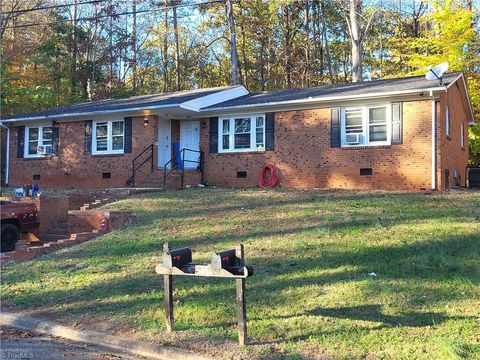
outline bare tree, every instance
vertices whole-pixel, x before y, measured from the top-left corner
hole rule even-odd
[[[72,29],[72,52],[70,82],[71,80],[71,95],[74,96],[76,95],[77,65],[77,56],[78,52],[77,37],[77,25],[78,9],[77,0],[73,0]]]
[[[362,80],[362,68],[363,46],[364,39],[373,18],[379,9],[375,9],[367,19],[363,13],[363,0],[347,0],[348,4],[345,4],[345,0],[337,0],[337,2],[341,8],[347,24],[351,45],[352,78],[352,82],[357,82]],[[364,27],[361,26],[361,20],[364,20]]]
[[[234,18],[232,0],[226,0],[226,15],[229,27],[230,37],[230,42],[231,74],[231,78],[230,85],[237,85],[238,81],[238,55],[236,41],[235,21]]]
[[[163,71],[163,92],[168,92],[169,88],[168,83],[169,79],[168,74],[168,30],[169,26],[168,19],[168,7],[165,7],[164,14],[164,24],[163,47],[163,55],[162,59]],[[168,0],[166,0],[164,5],[168,5]]]
[[[134,0],[132,2],[132,18],[133,16],[132,23],[132,59],[131,63],[132,71],[132,88],[134,93],[136,93],[137,83],[137,2],[138,1]]]
[[[178,25],[177,10],[177,6],[180,2],[180,0],[175,0],[177,1],[173,1],[173,27],[174,31],[175,49],[175,61],[176,83],[176,89],[177,91],[181,90],[181,79],[180,60],[179,37]]]
[[[41,0],[37,1],[20,0],[8,1],[1,0],[0,3],[0,40],[4,40],[3,39],[5,32],[8,27],[9,23],[15,21],[19,17],[26,13],[25,9],[28,8],[32,9],[39,8],[45,3]],[[12,30],[16,30],[13,27]]]

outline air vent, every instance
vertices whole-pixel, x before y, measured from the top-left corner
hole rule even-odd
[[[245,171],[237,171],[237,178],[247,178],[247,172]]]
[[[364,176],[373,175],[373,171],[372,168],[361,168],[360,171],[360,175]]]
[[[103,172],[102,177],[104,179],[110,179],[111,177],[111,173],[109,172]]]
[[[41,178],[40,174],[33,174],[33,180],[40,180]]]

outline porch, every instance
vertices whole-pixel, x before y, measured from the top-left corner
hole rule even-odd
[[[196,186],[203,183],[203,153],[200,148],[200,130],[202,119],[172,119],[159,116],[157,120],[157,141],[149,145],[138,154],[132,161],[132,174],[128,179],[126,185],[132,187],[138,186],[145,187],[182,188],[190,186]]]

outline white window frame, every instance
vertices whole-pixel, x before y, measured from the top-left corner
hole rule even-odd
[[[381,146],[391,145],[392,111],[392,103],[381,103],[377,104],[341,107],[341,147],[358,147]],[[370,124],[369,123],[369,110],[373,108],[382,108],[383,106],[386,110],[386,128],[387,137],[386,141],[369,141]],[[359,110],[360,108],[362,111],[362,127],[361,140],[359,144],[346,144],[346,112],[353,110]]]
[[[111,154],[124,154],[125,144],[125,123],[124,119],[112,119],[110,120],[97,120],[93,121],[92,126],[92,155]],[[113,150],[113,140],[112,131],[114,122],[123,122],[123,145],[122,149]],[[102,151],[97,150],[97,123],[107,123],[107,150],[100,150]]]
[[[37,147],[39,146],[43,146],[43,128],[46,128],[51,127],[52,129],[52,148],[53,146],[53,124],[51,123],[44,123],[42,124],[37,124],[30,126],[25,126],[24,143],[24,157],[27,158],[38,158],[49,157],[52,155],[42,154],[38,154],[38,150],[37,149],[37,154],[29,154],[29,140],[30,130],[33,129],[38,129],[39,133],[37,143]]]
[[[449,137],[450,137],[450,115],[448,105],[446,105],[445,118],[445,128],[446,136]]]
[[[465,127],[463,121],[460,125],[460,143],[461,149],[465,149]]]
[[[224,117],[219,117],[218,124],[218,153],[231,153],[252,152],[256,152],[265,151],[266,131],[266,118],[265,114],[255,114],[251,115],[240,115]],[[234,148],[235,142],[235,119],[240,119],[242,118],[250,118],[250,148],[236,149]],[[261,117],[263,120],[263,146],[256,146],[256,121],[257,117]],[[229,120],[229,148],[224,150],[223,145],[223,124],[224,120]]]

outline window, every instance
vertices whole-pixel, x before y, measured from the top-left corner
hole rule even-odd
[[[51,155],[52,151],[52,128],[51,124],[46,126],[26,127],[25,142],[25,157],[42,157]]]
[[[382,141],[387,141],[387,128],[386,107],[381,107],[379,108],[369,108],[369,142]]]
[[[461,123],[460,130],[460,144],[462,149],[464,149],[465,145],[464,142],[465,138],[464,129],[464,123]]]
[[[265,120],[263,116],[260,116],[256,117],[256,145],[257,149],[260,148],[264,148],[265,140],[265,128],[264,130],[265,124]]]
[[[449,137],[450,135],[450,118],[449,109],[447,105],[446,107],[445,120],[446,136]]]
[[[93,135],[92,154],[109,154],[124,153],[124,121],[122,120],[119,121],[111,120],[109,121],[95,121],[93,128]]]
[[[235,130],[234,135],[234,149],[251,149],[251,118],[241,118],[239,119],[234,119],[234,126]]]
[[[389,145],[391,142],[391,105],[377,105],[375,106],[366,106],[347,108],[342,108],[342,133],[341,135],[343,147],[357,146],[382,145]]]
[[[243,116],[219,119],[219,128],[219,152],[225,152],[259,151],[263,151],[265,146],[265,119],[264,115],[256,115],[252,116]]]

